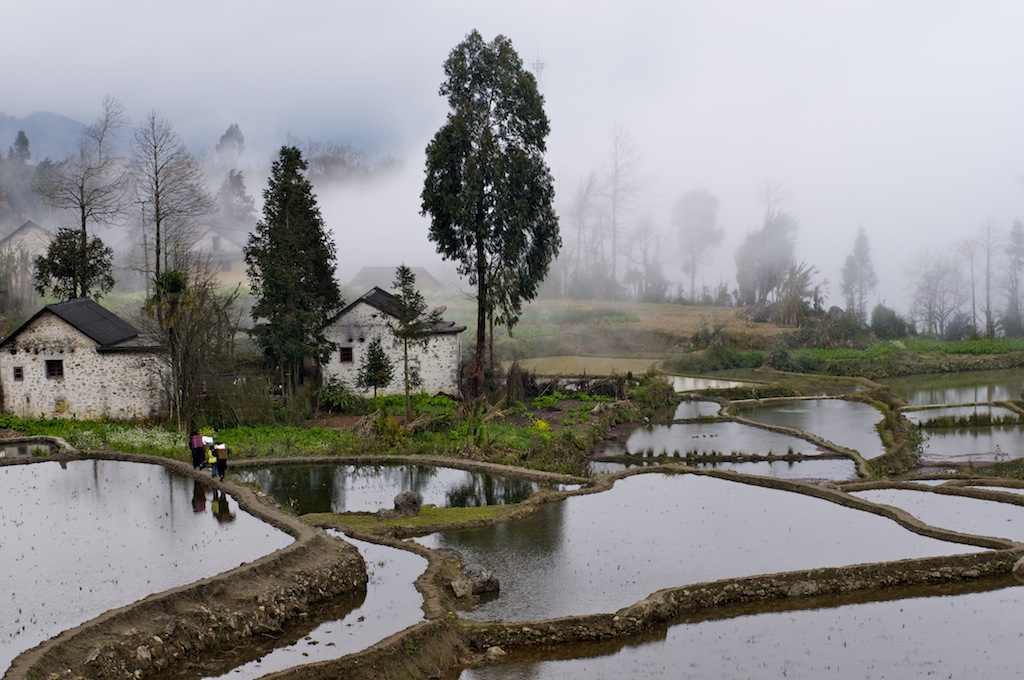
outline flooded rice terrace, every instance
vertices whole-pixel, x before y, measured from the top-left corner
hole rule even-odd
[[[437,466],[397,464],[335,464],[285,463],[267,466],[238,468],[232,472],[243,482],[257,484],[276,501],[300,514],[369,511],[393,507],[393,498],[404,490],[419,491],[423,503],[444,507],[469,507],[517,503],[526,499],[541,487],[538,483],[523,479]]]
[[[223,572],[290,544],[293,538],[237,508],[234,499],[158,465],[96,460],[65,463],[48,462],[0,467],[0,565],[11,593],[0,598],[0,668],[6,669],[17,654],[73,626],[148,595]]]
[[[1010,678],[1019,676],[1024,638],[1020,624],[1020,612],[1024,604],[1024,588],[1009,579],[989,586],[997,589],[963,592],[968,588],[930,588],[900,599],[848,604],[834,601],[821,608],[783,611],[719,612],[720,618],[684,621],[626,641],[571,645],[563,649],[511,655],[507,662],[464,670],[447,680],[586,680],[620,678],[649,678],[671,680],[705,680],[709,678],[742,678],[746,680],[817,680],[821,678],[863,679],[933,679]]]
[[[615,611],[663,588],[711,580],[811,568],[974,552],[977,548],[919,536],[888,519],[809,496],[698,475],[641,474],[618,480],[610,491],[573,497],[544,507],[523,520],[484,527],[437,533],[417,540],[430,548],[454,549],[499,576],[501,595],[464,614],[472,619],[518,621]]]
[[[440,532],[416,539],[423,546],[452,550],[499,576],[501,593],[459,614],[472,620],[517,622],[617,611],[661,589],[723,578],[983,551],[978,547],[921,536],[882,516],[807,495],[716,476],[650,473],[621,478],[608,490],[545,504],[524,519],[495,525]],[[495,664],[452,672],[449,679],[650,677],[655,678],[1014,677],[1024,636],[1017,624],[1024,590],[1007,578],[887,591],[736,606],[681,620],[634,638],[516,653]],[[151,594],[220,573],[290,544],[292,538],[240,510],[233,498],[159,466],[109,461],[75,461],[64,464],[45,461],[0,468],[0,557],[13,593],[0,601],[0,669],[18,654],[67,628]],[[370,578],[366,591],[312,614],[308,627],[266,644],[229,649],[210,657],[207,670],[173,677],[244,679],[358,652],[423,619],[423,599],[412,584],[427,566],[424,558],[403,550],[349,539],[365,557]],[[269,496],[298,513],[368,511],[389,507],[399,491],[418,490],[426,503],[447,507],[519,503],[543,485],[514,477],[419,465],[288,464],[232,469],[235,480],[258,484]],[[839,481],[857,478],[855,463],[801,437],[716,418],[721,406],[711,401],[687,401],[676,409],[671,423],[642,425],[602,449],[590,464],[596,475],[673,459],[673,453],[804,455],[805,459],[703,462],[699,465],[769,477]],[[857,498],[902,509],[926,524],[969,534],[1024,541],[1024,508],[1008,503],[906,489],[856,491]],[[794,428],[872,457],[881,453],[875,408],[832,398],[760,403],[739,414],[755,422]],[[1022,443],[1000,434],[1015,427],[977,428],[1011,456],[1021,455]],[[1010,379],[999,388],[959,387],[953,398],[1009,394],[1015,387]],[[940,403],[932,386],[906,393],[919,404]],[[23,457],[44,455],[29,443],[1,455]],[[1002,417],[1002,406],[983,404],[972,409]],[[635,455],[626,462],[602,461],[600,456]],[[929,416],[963,414],[958,408],[934,410]],[[965,434],[951,429],[928,442]],[[1022,489],[985,487],[1020,496]]]

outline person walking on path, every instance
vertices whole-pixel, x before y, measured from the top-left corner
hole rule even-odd
[[[218,476],[217,462],[217,458],[213,447],[211,447],[207,449],[206,458],[206,464],[210,467],[212,479]]]
[[[216,474],[223,482],[228,464],[228,450],[225,444],[221,442],[217,442],[213,448],[216,458]]]
[[[192,464],[195,470],[201,468],[204,461],[204,453],[205,447],[203,439],[198,430],[193,429],[190,434],[188,445],[191,451]]]

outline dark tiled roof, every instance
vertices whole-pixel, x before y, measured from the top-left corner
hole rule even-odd
[[[398,317],[401,308],[397,297],[377,287],[375,287],[347,306],[340,312],[328,321],[327,325],[331,325],[346,314],[359,303],[365,303],[394,318]],[[430,328],[431,332],[440,334],[449,333],[462,333],[467,327],[457,325],[453,322],[441,321]]]
[[[36,319],[45,312],[52,313],[96,342],[101,350],[116,346],[129,344],[135,346],[138,342],[128,342],[138,339],[139,332],[135,327],[101,306],[90,298],[81,298],[64,302],[47,305],[6,338],[0,345],[8,344]]]

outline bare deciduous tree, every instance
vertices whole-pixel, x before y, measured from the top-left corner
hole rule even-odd
[[[168,121],[154,111],[148,114],[144,123],[136,129],[132,143],[131,172],[137,201],[143,205],[143,212],[153,226],[154,238],[152,245],[154,256],[152,281],[159,281],[162,272],[176,269],[175,258],[190,251],[195,235],[195,220],[214,211],[216,205],[207,190],[203,173],[195,157],[189,153],[181,138]]]
[[[610,245],[610,275],[613,283],[617,282],[617,262],[619,255],[619,245],[618,238],[620,234],[623,215],[640,190],[642,182],[638,174],[642,157],[641,153],[632,137],[621,126],[616,126],[614,130],[608,170],[606,178],[605,194],[608,200],[608,206]]]
[[[34,188],[51,207],[74,212],[79,232],[79,253],[76,259],[79,263],[87,263],[88,229],[90,224],[110,223],[118,219],[125,210],[127,188],[126,173],[122,163],[111,154],[111,146],[118,132],[128,124],[124,108],[118,99],[108,95],[103,101],[102,110],[96,121],[86,129],[80,141],[77,153],[54,167],[54,171],[41,174]],[[92,280],[74,267],[70,290],[71,298],[89,296]]]
[[[680,247],[682,255],[682,271],[689,277],[691,301],[696,301],[695,279],[698,271],[708,253],[720,245],[724,236],[723,230],[717,223],[718,198],[704,189],[689,191],[677,200],[674,207],[672,221],[674,226],[678,228]]]
[[[921,255],[913,265],[910,275],[913,282],[912,311],[914,318],[920,322],[923,333],[942,337],[945,333],[947,324],[962,308],[966,300],[966,294],[960,269],[952,258],[926,253]]]

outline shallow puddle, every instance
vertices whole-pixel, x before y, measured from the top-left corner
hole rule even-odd
[[[450,468],[423,465],[345,464],[281,464],[261,467],[234,468],[233,473],[240,481],[257,484],[280,504],[293,509],[299,514],[331,512],[374,511],[383,508],[393,508],[395,495],[407,490],[418,491],[424,503],[444,507],[463,507],[517,503],[527,498],[540,487],[538,483],[527,480]]]
[[[1024,605],[1024,587],[1006,587],[996,590],[852,604],[832,608],[786,611],[678,624],[639,639],[571,646],[549,652],[545,661],[541,651],[532,659],[513,655],[508,663],[462,671],[448,680],[591,680],[597,678],[658,678],[673,679],[742,678],[748,680],[817,680],[821,678],[914,679],[1010,678],[1019,676],[1022,638],[1019,613]]]
[[[857,451],[866,459],[877,457],[885,452],[875,426],[882,420],[882,414],[870,405],[838,399],[802,399],[796,400],[776,401],[754,405],[742,405],[736,414],[756,422],[793,428],[815,435],[840,446]]]
[[[353,608],[347,607],[333,620],[328,612],[320,616],[320,623],[301,638],[269,651],[259,658],[239,666],[222,675],[205,677],[226,680],[246,680],[297,666],[341,657],[364,649],[422,620],[422,596],[412,585],[427,567],[426,559],[407,551],[348,538],[338,532],[328,531],[357,547],[366,561],[369,580],[364,599]]]
[[[0,564],[9,594],[0,599],[0,668],[6,668],[19,653],[71,627],[150,594],[195,581],[237,567],[290,544],[293,538],[239,509],[233,499],[158,465],[97,460],[93,461],[48,462],[0,467]]]
[[[698,422],[694,423],[676,423],[669,425],[642,425],[633,430],[623,444],[621,439],[613,441],[601,451],[601,455],[620,455],[628,453],[638,454],[651,451],[655,454],[666,453],[670,455],[677,453],[683,457],[689,452],[705,455],[721,454],[725,455],[738,454],[785,455],[789,453],[798,453],[811,456],[826,453],[826,450],[804,439],[737,422]]]
[[[1024,506],[960,496],[956,496],[906,489],[877,489],[854,492],[854,495],[875,503],[893,506],[904,510],[923,522],[931,525],[969,534],[1006,538],[1016,541],[1024,541]]]
[[[0,446],[0,457],[20,457],[39,456],[44,457],[52,454],[60,448],[49,442],[41,441],[29,441],[27,442],[13,442]]]
[[[500,578],[501,596],[465,614],[474,619],[531,620],[578,614],[616,611],[666,587],[739,576],[915,557],[973,552],[979,549],[918,536],[889,520],[812,497],[698,475],[665,475],[654,473],[620,479],[611,490],[550,503],[523,520],[486,527],[438,533],[417,540],[431,547],[456,549],[468,562],[481,564]]]

